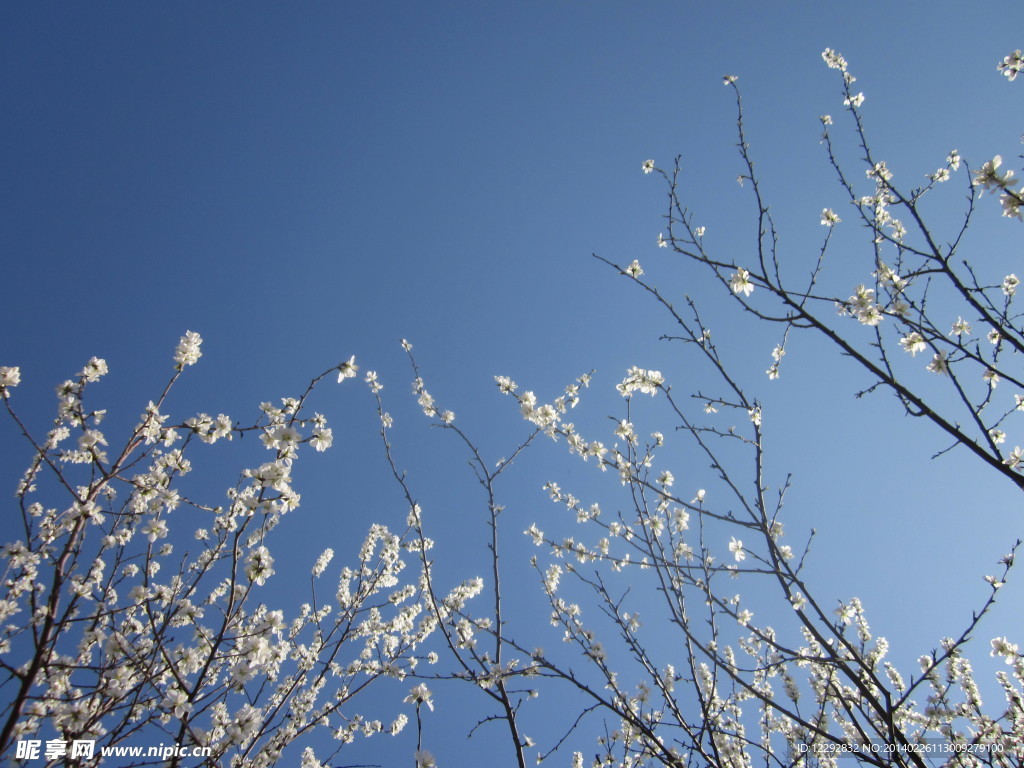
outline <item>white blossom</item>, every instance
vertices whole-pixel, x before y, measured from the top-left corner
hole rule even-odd
[[[342,363],[338,366],[338,382],[341,383],[347,378],[354,378],[357,374],[359,369],[355,362],[355,357],[353,354],[349,360]]]
[[[746,557],[746,553],[744,549],[742,540],[739,540],[734,537],[732,537],[729,544],[729,550],[733,555],[736,561],[739,562],[743,561]]]
[[[434,708],[432,698],[432,694],[430,690],[424,683],[420,683],[412,688],[409,695],[403,700],[407,703],[412,703],[418,706],[425,703],[432,712]]]
[[[7,388],[17,387],[21,379],[20,368],[16,367],[9,367],[5,366],[0,368],[0,394],[4,394]]]
[[[732,291],[737,294],[741,293],[745,296],[749,296],[755,288],[754,284],[750,280],[750,276],[747,270],[740,268],[730,277],[729,284]]]
[[[200,348],[203,340],[199,334],[188,330],[180,340],[175,352],[174,361],[179,368],[195,364],[202,355]]]
[[[1002,62],[997,65],[997,68],[1011,83],[1024,68],[1024,55],[1019,48],[1004,58]]]

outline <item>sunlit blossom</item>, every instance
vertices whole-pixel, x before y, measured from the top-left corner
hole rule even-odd
[[[412,688],[409,695],[403,700],[407,703],[412,703],[418,706],[425,703],[432,712],[434,708],[432,698],[432,694],[429,688],[424,683],[420,683]]]
[[[949,334],[951,336],[961,337],[965,335],[970,335],[972,332],[972,328],[969,322],[965,321],[962,317],[960,317],[953,323],[952,328]]]
[[[830,48],[826,48],[822,53],[822,57],[826,64],[831,68],[846,71],[848,65],[842,55]]]
[[[357,374],[359,369],[355,362],[355,357],[353,354],[348,361],[341,363],[338,367],[338,383],[342,382],[347,378],[354,378]]]
[[[734,557],[737,562],[743,561],[746,557],[746,553],[744,549],[742,540],[739,540],[734,537],[732,537],[729,544],[729,551]]]
[[[1012,469],[1019,470],[1024,459],[1024,450],[1020,446],[1016,446],[1002,463],[1006,465]]]
[[[1007,56],[997,65],[997,69],[1012,82],[1024,68],[1024,54],[1018,49]]]
[[[730,277],[729,286],[734,293],[738,294],[742,293],[745,296],[750,296],[755,287],[754,283],[750,280],[750,273],[745,269],[740,268]]]
[[[1004,189],[1010,186],[1013,182],[1014,171],[1010,169],[1000,174],[999,169],[1002,165],[1002,159],[1001,155],[995,155],[992,160],[985,162],[982,167],[974,172],[973,185],[982,187],[982,190]]]
[[[927,345],[922,335],[918,332],[914,331],[900,339],[900,343],[904,350],[914,356],[919,352],[923,352],[927,349]]]
[[[6,389],[16,387],[21,381],[20,367],[0,367],[0,394],[6,394]]]
[[[191,331],[187,331],[180,341],[177,347],[174,358],[175,363],[180,367],[189,366],[195,364],[202,355],[201,349],[202,339],[199,334]]]
[[[944,375],[949,373],[947,358],[947,354],[944,350],[940,352],[935,353],[931,362],[926,366],[927,370],[937,374]]]
[[[1003,657],[1005,664],[1011,664],[1017,660],[1019,649],[1018,645],[1009,641],[1006,637],[996,637],[991,642],[991,650],[990,655],[994,657]]]

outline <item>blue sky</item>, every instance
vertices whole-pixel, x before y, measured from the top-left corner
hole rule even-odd
[[[750,199],[736,184],[735,107],[720,76],[736,73],[744,93],[748,136],[786,244],[795,252],[818,247],[820,210],[843,202],[818,141],[821,113],[841,114],[839,80],[820,61],[825,46],[842,51],[867,95],[865,111],[876,151],[899,173],[923,179],[955,146],[975,167],[995,154],[1014,155],[1022,123],[1021,92],[995,73],[995,64],[1023,42],[1024,8],[1006,3],[521,2],[7,4],[0,9],[0,240],[6,327],[0,339],[0,364],[22,366],[19,402],[43,430],[53,387],[96,354],[113,370],[101,396],[125,408],[128,425],[164,380],[177,339],[188,328],[203,334],[205,356],[187,379],[180,406],[250,418],[259,402],[294,393],[312,376],[354,354],[363,367],[379,370],[396,412],[401,412],[410,377],[398,338],[412,339],[431,390],[498,458],[522,431],[512,407],[495,393],[491,377],[504,374],[552,396],[581,372],[598,369],[592,424],[619,408],[611,389],[630,364],[659,368],[684,380],[689,373],[656,338],[666,329],[659,314],[590,254],[657,265],[665,189],[639,169],[648,156],[665,166],[679,153],[695,207],[711,236],[738,250],[750,246]],[[893,641],[907,640],[906,662],[962,623],[933,607],[907,622],[907,603],[980,599],[979,578],[1021,528],[1015,496],[963,457],[926,460],[940,446],[926,425],[909,424],[885,398],[854,402],[860,375],[831,351],[809,340],[792,350],[792,367],[778,383],[755,382],[779,415],[777,468],[796,475],[791,525],[820,529],[817,573],[838,598],[858,593]],[[308,480],[310,526],[283,545],[306,568],[330,534],[340,555],[372,520],[403,515],[395,488],[385,485],[367,396],[332,390],[322,397],[339,439],[336,451],[311,459]],[[462,529],[472,480],[441,438],[416,424],[395,439],[425,498],[435,502],[439,542]],[[584,474],[545,445],[514,484],[515,526],[549,510],[534,476],[546,471]],[[725,326],[739,360],[762,372],[774,341]],[[1020,247],[993,209],[982,213],[977,254]],[[474,765],[471,748],[436,746],[446,765]],[[1019,628],[1020,590],[1008,594]],[[17,460],[2,470],[5,482],[22,470]],[[467,730],[459,722],[445,733],[455,741]],[[1014,628],[1009,609],[998,635]]]

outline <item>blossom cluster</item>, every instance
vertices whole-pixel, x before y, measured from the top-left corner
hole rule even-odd
[[[974,172],[973,185],[979,187],[984,191],[989,190],[1000,190],[1000,200],[1003,210],[1003,216],[1024,220],[1021,208],[1024,203],[1024,191],[1016,187],[1013,170],[999,171],[1003,164],[1001,155],[996,155],[993,159],[984,163],[981,168]]]

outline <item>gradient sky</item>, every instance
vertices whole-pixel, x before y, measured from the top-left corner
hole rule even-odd
[[[713,236],[737,250],[751,247],[752,201],[738,186],[734,102],[720,76],[739,75],[754,155],[786,245],[800,253],[821,243],[820,210],[843,202],[819,142],[821,113],[842,114],[839,79],[820,60],[825,46],[842,51],[867,96],[865,113],[875,149],[898,174],[923,180],[955,146],[971,165],[1019,150],[1024,83],[1007,84],[994,66],[1023,42],[1024,6],[993,2],[645,2],[32,3],[0,6],[0,292],[5,318],[0,364],[22,366],[18,404],[43,431],[54,389],[94,354],[107,359],[112,372],[99,394],[129,427],[169,372],[177,338],[189,328],[204,335],[204,357],[183,384],[179,407],[252,419],[259,402],[297,393],[311,377],[354,354],[362,367],[379,370],[396,416],[409,415],[395,441],[436,522],[440,553],[478,560],[444,538],[484,523],[464,517],[480,507],[459,453],[421,425],[406,395],[411,375],[397,339],[411,339],[432,393],[498,458],[522,432],[514,407],[496,394],[491,377],[504,373],[549,398],[582,372],[597,369],[591,424],[620,408],[611,389],[631,364],[660,369],[689,385],[673,349],[657,342],[666,325],[628,284],[589,255],[658,265],[665,187],[639,170],[649,156],[665,167],[679,153],[692,206]],[[859,594],[900,662],[909,663],[944,635],[955,633],[984,594],[981,578],[1022,529],[1016,494],[961,455],[928,460],[942,446],[927,425],[909,423],[884,396],[853,401],[863,377],[829,349],[809,340],[789,351],[792,365],[778,382],[755,381],[779,426],[773,467],[796,475],[790,526],[820,531],[814,571],[837,599]],[[322,547],[331,542],[341,562],[370,522],[404,519],[399,496],[384,477],[366,388],[351,382],[321,395],[339,444],[298,476],[310,517],[281,544],[303,576]],[[533,475],[570,482],[591,474],[545,445],[510,485],[511,536],[541,515],[555,515]],[[452,717],[431,746],[446,766],[475,765],[494,733],[465,746],[466,723]],[[1019,231],[990,204],[980,214],[975,254],[1019,252]],[[739,360],[763,372],[774,342],[724,327]],[[987,658],[987,637],[1020,631],[1021,590],[1009,586],[1002,611],[974,655]],[[3,482],[13,482],[29,456],[4,448]]]

